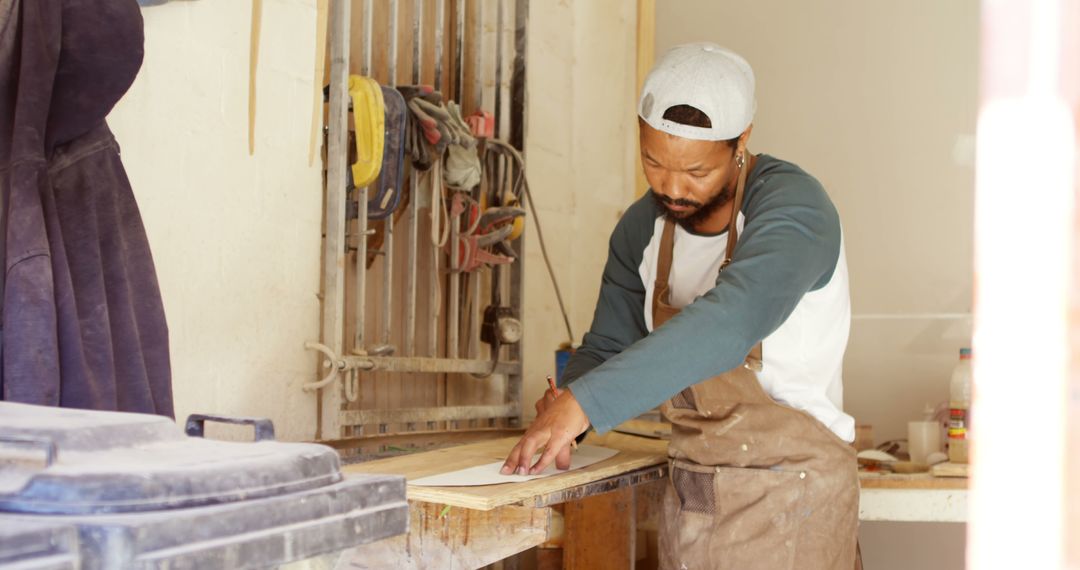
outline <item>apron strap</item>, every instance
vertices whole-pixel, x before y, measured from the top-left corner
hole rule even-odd
[[[738,235],[737,221],[745,195],[745,184],[748,172],[751,168],[751,159],[746,159],[740,173],[735,196],[733,202],[735,206],[732,210],[728,228],[728,238],[725,259],[721,266],[721,271],[731,262]],[[762,364],[763,358],[762,343],[758,342],[751,350],[744,363],[744,367],[759,373],[763,368]]]
[[[655,322],[658,307],[662,301],[666,304],[669,279],[673,255],[673,243],[675,227],[675,223],[670,217],[666,216],[660,244],[658,264],[653,292],[653,317]]]
[[[725,259],[721,266],[721,270],[731,262],[736,243],[738,239],[738,233],[737,222],[744,198],[747,175],[751,165],[751,160],[746,158],[740,171],[737,183],[736,192],[732,202],[733,206],[728,227],[728,235]]]

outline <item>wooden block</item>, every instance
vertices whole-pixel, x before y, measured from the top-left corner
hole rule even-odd
[[[947,462],[932,466],[930,470],[931,474],[936,477],[960,477],[964,478],[968,477],[969,469],[969,464],[964,464]]]
[[[563,554],[564,568],[568,570],[591,570],[599,568],[633,568],[636,552],[635,544],[636,532],[633,488],[624,488],[613,492],[587,498],[567,504],[564,511],[565,531]]]
[[[891,466],[894,472],[900,474],[907,474],[924,473],[929,471],[930,466],[924,463],[916,463],[908,461],[898,461],[892,463]]]

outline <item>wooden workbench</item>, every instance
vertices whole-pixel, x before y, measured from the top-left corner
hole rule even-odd
[[[612,432],[601,436],[591,435],[586,442],[620,450],[616,456],[581,469],[529,482],[473,487],[425,487],[409,485],[410,534],[355,549],[338,568],[363,569],[479,568],[536,546],[545,546],[546,567],[574,569],[633,568],[636,560],[656,556],[646,551],[644,541],[638,541],[639,532],[657,529],[658,511],[667,475],[667,442]],[[343,472],[400,474],[411,480],[438,473],[504,460],[518,438],[506,438],[343,467]]]

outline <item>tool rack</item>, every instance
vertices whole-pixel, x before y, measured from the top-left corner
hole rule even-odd
[[[524,97],[527,0],[329,0],[329,106],[326,123],[324,244],[322,266],[322,338],[305,346],[319,353],[319,371],[303,389],[319,393],[317,439],[341,449],[344,456],[372,457],[449,443],[501,437],[520,432],[522,369],[520,342],[493,349],[481,341],[481,321],[489,299],[498,299],[520,318],[523,305],[524,235],[511,243],[518,254],[514,263],[465,274],[457,265],[458,257],[431,243],[431,226],[445,192],[435,174],[416,171],[407,163],[406,194],[398,211],[382,221],[368,220],[368,188],[347,191],[349,110],[348,76],[352,73],[373,77],[382,85],[430,84],[461,105],[466,116],[479,108],[494,114],[495,136],[521,151],[524,138]],[[504,179],[512,172],[509,163],[495,159],[485,163],[487,181]],[[449,243],[454,245],[464,228],[462,216],[449,219]]]

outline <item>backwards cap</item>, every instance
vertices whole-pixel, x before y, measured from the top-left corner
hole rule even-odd
[[[677,46],[666,52],[651,70],[644,83],[638,107],[638,115],[655,129],[680,137],[698,140],[728,140],[738,137],[751,123],[756,110],[754,73],[746,60],[733,52],[713,43],[695,43]],[[703,112],[710,119],[711,127],[705,128],[682,124],[662,118],[669,107],[687,105]]]

